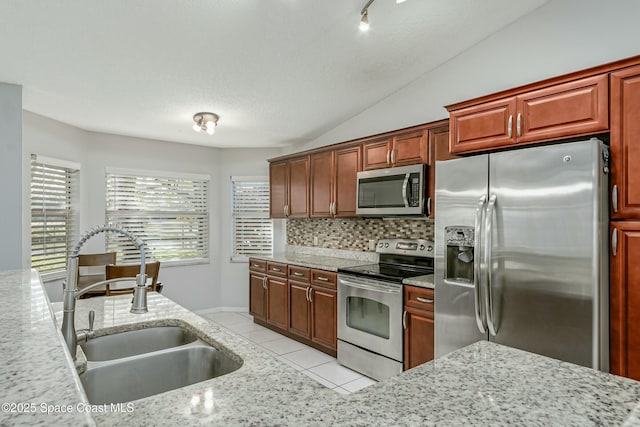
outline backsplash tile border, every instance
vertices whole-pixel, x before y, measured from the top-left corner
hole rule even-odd
[[[433,239],[434,231],[434,225],[433,220],[418,218],[359,218],[327,219],[311,218],[309,219],[290,219],[286,220],[287,244],[293,246],[326,248],[365,252],[369,251],[369,240],[378,240],[382,238],[410,238]],[[318,237],[318,244],[314,245],[314,237]]]

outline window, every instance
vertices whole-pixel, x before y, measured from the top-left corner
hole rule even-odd
[[[171,174],[162,172],[142,171],[133,171],[121,169],[106,169],[106,222],[127,229],[145,242],[145,254],[148,259],[162,261],[164,265],[174,265],[204,263],[209,262],[209,218],[208,199],[209,177],[201,175]],[[127,237],[108,232],[106,239],[107,251],[117,251],[117,263],[139,262],[139,251]]]
[[[232,261],[242,261],[253,255],[271,255],[273,250],[273,224],[269,216],[269,183],[267,177],[231,177],[232,197],[233,234],[232,238],[233,244]]]
[[[31,186],[30,190],[31,212],[31,266],[39,271],[45,280],[63,277],[66,269],[66,262],[79,235],[78,189],[79,173],[79,164],[38,156],[31,154]]]

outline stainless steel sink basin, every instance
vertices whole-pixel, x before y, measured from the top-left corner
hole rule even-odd
[[[90,403],[95,404],[122,403],[146,397],[182,387],[233,372],[241,367],[242,361],[223,351],[218,350],[202,342],[202,340],[184,347],[173,348],[106,362],[88,363],[87,370],[79,376]]]
[[[88,361],[101,361],[117,359],[174,347],[185,345],[196,341],[197,337],[193,332],[178,326],[164,326],[162,327],[154,327],[107,335],[91,339],[87,342],[80,345]]]

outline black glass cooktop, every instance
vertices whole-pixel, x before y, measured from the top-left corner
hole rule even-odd
[[[345,273],[372,278],[373,279],[381,279],[401,283],[403,279],[429,274],[433,273],[433,268],[425,266],[412,266],[380,263],[378,264],[370,264],[352,267],[342,268],[337,271],[340,273]]]

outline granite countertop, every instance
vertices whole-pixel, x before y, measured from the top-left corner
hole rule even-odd
[[[272,256],[255,256],[251,258],[294,265],[323,270],[337,272],[339,268],[352,267],[371,263],[373,263],[364,259],[355,259],[316,255],[300,253],[279,253]]]
[[[362,426],[381,425],[603,425],[638,425],[640,382],[634,381],[488,342],[477,343],[347,396],[340,395],[324,387],[241,338],[192,313],[159,294],[149,293],[149,313],[140,315],[129,314],[131,296],[93,298],[78,301],[77,328],[86,327],[88,310],[96,310],[95,332],[132,329],[136,323],[168,324],[185,323],[202,335],[225,347],[243,359],[244,365],[233,373],[182,388],[132,402],[133,412],[111,412],[88,414],[75,410],[66,414],[37,412],[26,414],[0,413],[0,424],[97,425],[326,425]],[[0,273],[0,303],[7,328],[3,329],[1,353],[6,362],[0,369],[0,388],[4,402],[46,402],[53,405],[86,403],[85,395],[78,383],[78,377],[54,321],[37,274],[26,272]],[[60,303],[52,305],[60,313]]]
[[[411,285],[426,288],[434,289],[434,274],[425,275],[403,279],[402,283],[407,285]]]

